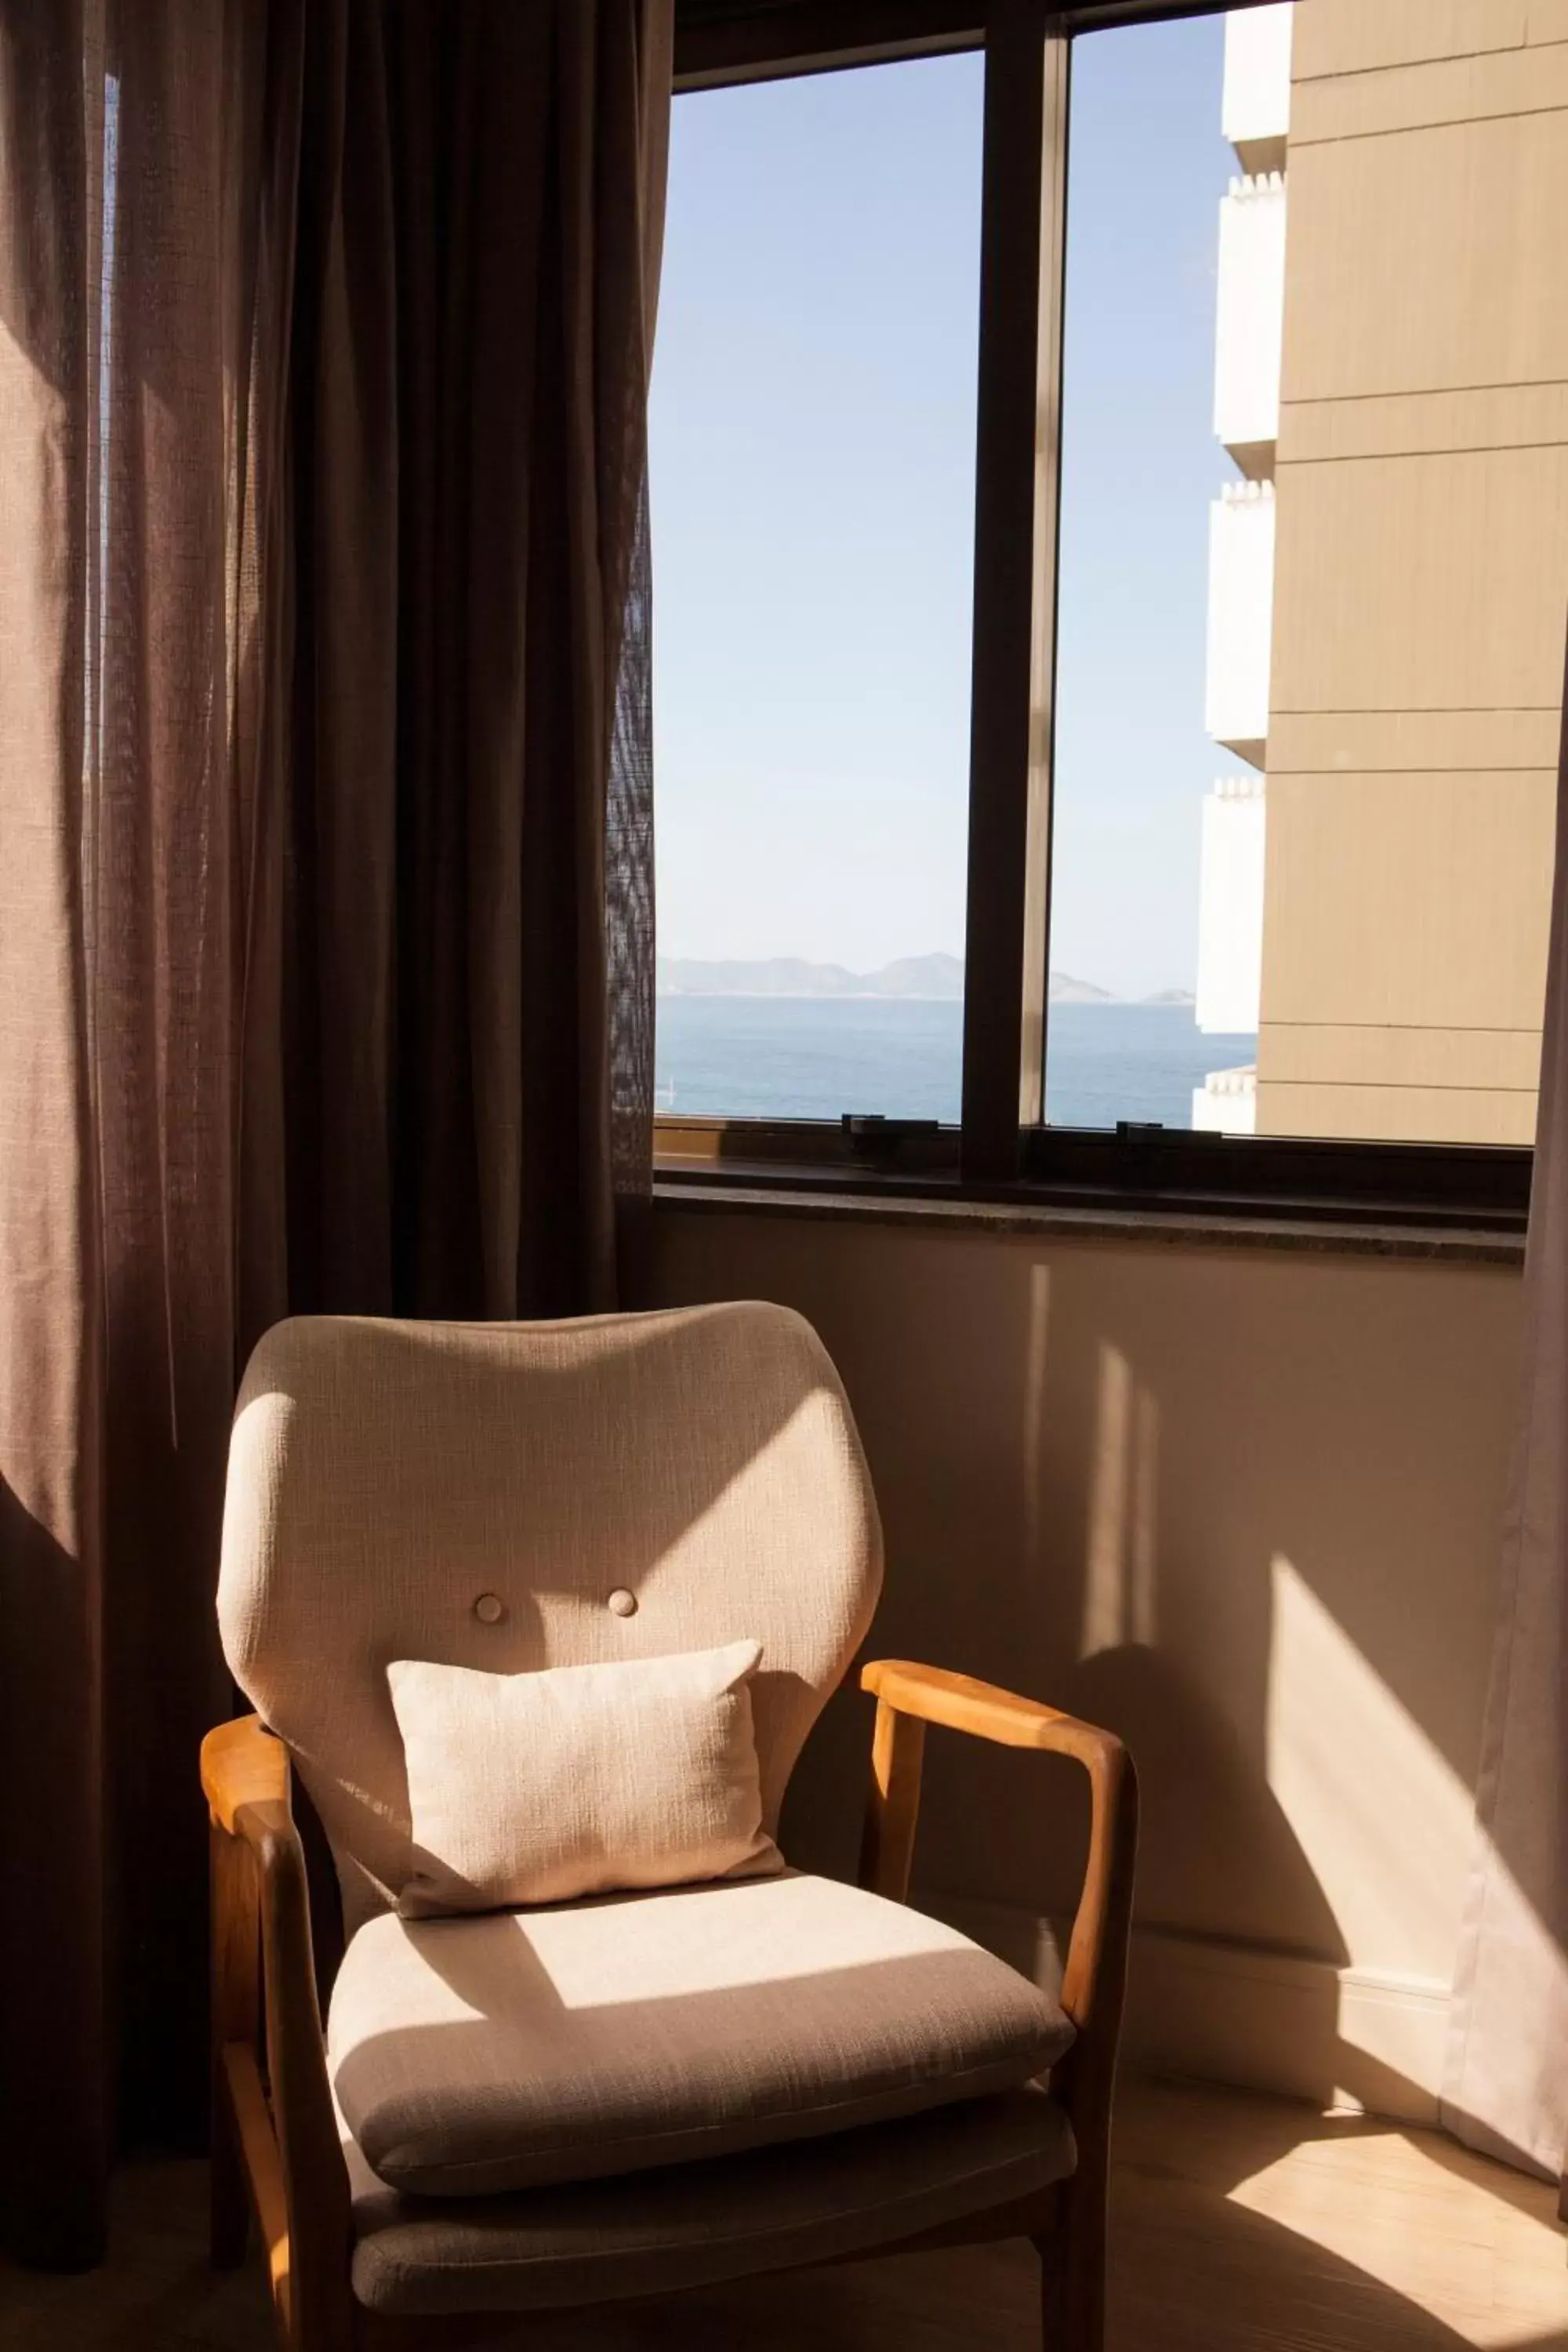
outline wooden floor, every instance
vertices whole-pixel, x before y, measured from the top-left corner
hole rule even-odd
[[[1122,2099],[1113,2223],[1113,2352],[1455,2352],[1455,2347],[1510,2347],[1512,2352],[1568,2352],[1568,2265],[1551,2190],[1474,2158],[1436,2135],[1210,2088],[1134,2084]],[[843,2268],[621,2310],[609,2319],[533,2321],[519,2341],[539,2352],[1038,2352],[1035,2260],[1026,2246],[1005,2246]],[[129,2168],[120,2182],[112,2262],[87,2278],[45,2280],[0,2266],[0,2347],[16,2352],[270,2352],[257,2271],[216,2279],[204,2261],[202,2167],[167,2164]]]

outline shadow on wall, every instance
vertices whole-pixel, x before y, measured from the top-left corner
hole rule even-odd
[[[814,1320],[843,1372],[869,1454],[888,1535],[889,1582],[870,1644],[1011,1683],[1119,1729],[1137,1753],[1145,1798],[1139,1916],[1143,1928],[1415,1987],[1440,2005],[1451,1973],[1466,1874],[1516,1370],[1517,1280],[1506,1271],[1262,1253],[1068,1245],[779,1219],[670,1213],[660,1216],[657,1293],[662,1301],[732,1295],[780,1296]],[[1042,1915],[1069,1908],[1083,1851],[1077,1790],[1046,1760],[933,1740],[918,1873],[923,1886]],[[864,1703],[837,1700],[803,1762],[784,1824],[798,1858],[842,1870],[853,1860],[854,1817],[844,1793],[864,1782]],[[1321,2087],[1379,2102],[1379,2061],[1345,2052],[1342,2077]]]

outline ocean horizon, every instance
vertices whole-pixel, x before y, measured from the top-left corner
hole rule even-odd
[[[656,1003],[656,1108],[662,1112],[702,1116],[837,1118],[847,1111],[957,1122],[960,1104],[963,1000],[862,993],[827,997],[779,993],[661,993]],[[1196,1026],[1192,1004],[1110,1002],[1052,1003],[1047,1026],[1047,1117],[1055,1125],[1110,1129],[1122,1118],[1190,1129],[1193,1093],[1212,1072],[1250,1064],[1256,1055],[1256,1035],[1205,1035]]]

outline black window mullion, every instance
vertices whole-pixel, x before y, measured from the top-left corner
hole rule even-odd
[[[1007,1181],[1018,1173],[1021,1127],[1041,1118],[1048,899],[1050,711],[1054,633],[1059,355],[1068,42],[1044,0],[992,0],[986,27],[977,407],[973,621],[962,1131],[962,1171],[969,1182]]]

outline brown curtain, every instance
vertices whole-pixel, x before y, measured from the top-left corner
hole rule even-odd
[[[36,2261],[90,2261],[101,2245],[105,2171],[117,2134],[184,2137],[204,2108],[205,1840],[194,1767],[200,1732],[228,1707],[211,1610],[228,1412],[237,1370],[258,1331],[288,1310],[544,1315],[608,1306],[648,1187],[652,987],[645,410],[668,97],[668,0],[0,0],[0,2214],[10,2246]]]

